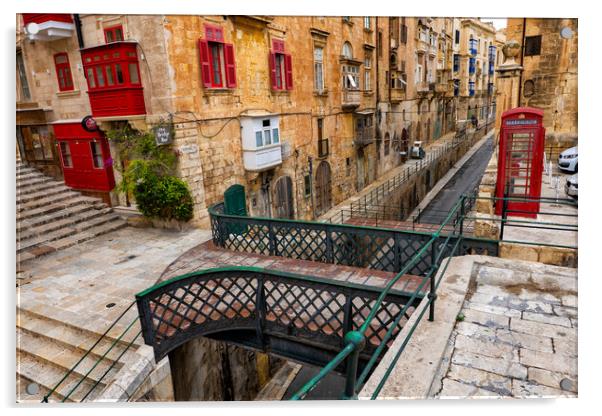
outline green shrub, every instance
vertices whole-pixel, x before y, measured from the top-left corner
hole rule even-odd
[[[189,190],[186,183],[178,178],[170,176],[160,176],[150,175],[136,183],[133,192],[141,212],[148,217],[154,217],[168,220],[173,219],[180,221],[189,221],[193,215],[193,201]]]
[[[120,159],[129,161],[127,168],[122,172],[122,179],[117,188],[122,192],[132,192],[139,209],[144,216],[168,220],[189,221],[193,215],[193,200],[187,185],[184,181],[174,176],[177,160],[176,155],[171,146],[156,146],[154,134],[135,131],[128,126],[120,130],[114,130],[107,133],[110,139],[114,140],[118,146]]]

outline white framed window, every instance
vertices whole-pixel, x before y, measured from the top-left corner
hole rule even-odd
[[[364,18],[364,28],[370,31],[371,27],[370,17],[366,16]]]
[[[320,92],[324,90],[324,79],[323,56],[323,48],[319,47],[314,47],[314,86],[316,91]]]
[[[351,44],[349,42],[345,42],[343,45],[342,52],[342,56],[347,59],[353,59],[353,53]]]
[[[371,89],[371,72],[369,69],[365,69],[364,74],[364,90],[366,91],[370,91]]]
[[[415,80],[415,84],[421,83],[422,79],[423,68],[421,64],[418,64],[417,63],[415,72],[416,72]]]
[[[255,135],[256,147],[259,148],[261,147],[279,143],[279,130],[278,126],[272,126],[270,119],[263,119],[262,122],[261,128],[255,131]]]
[[[344,89],[349,90],[359,90],[359,65],[342,65],[343,75],[343,85]]]

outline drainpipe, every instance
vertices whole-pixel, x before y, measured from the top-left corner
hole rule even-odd
[[[74,14],[73,16],[76,32],[79,48],[82,49],[84,48],[84,41],[82,31],[82,26],[79,14]]]

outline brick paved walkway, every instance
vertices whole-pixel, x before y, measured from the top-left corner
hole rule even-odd
[[[215,247],[212,241],[208,241],[188,251],[171,264],[160,277],[162,281],[176,276],[203,269],[228,266],[250,266],[282,271],[304,275],[313,276],[378,287],[383,287],[397,274],[389,272],[322,263],[304,260],[297,260],[286,258],[225,250]],[[392,287],[395,289],[413,292],[420,285],[422,278],[417,276],[405,275]],[[428,289],[428,280],[423,288]]]

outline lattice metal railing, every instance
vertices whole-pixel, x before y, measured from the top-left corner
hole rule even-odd
[[[348,332],[356,330],[365,324],[380,294],[379,288],[250,267],[230,267],[200,271],[174,278],[150,288],[136,296],[145,343],[153,347],[157,361],[171,351],[194,337],[219,335],[220,339],[227,339],[230,332],[250,331],[254,334],[244,344],[251,347],[269,351],[271,338],[287,339],[297,345],[305,345],[323,350],[330,359],[344,344],[344,337]],[[424,295],[421,291],[407,292],[393,290],[389,292],[367,327],[366,335],[367,343],[362,356],[366,358],[384,342],[389,343],[384,337],[388,330],[395,336]],[[288,348],[287,351],[275,351],[289,357],[311,362],[316,358],[304,356],[304,348]],[[397,319],[401,313],[403,319]]]
[[[213,241],[216,246],[235,251],[253,253],[269,256],[280,256],[289,258],[379,270],[398,273],[431,238],[431,233],[372,227],[265,218],[236,216],[223,214],[224,207],[221,203],[210,207]],[[432,258],[427,255],[417,260],[407,272],[412,275],[423,276],[432,266]],[[448,223],[452,225],[459,224],[461,229],[461,219],[464,207],[459,205]],[[446,237],[438,235],[437,240],[443,241]],[[461,204],[469,204],[464,197]]]

